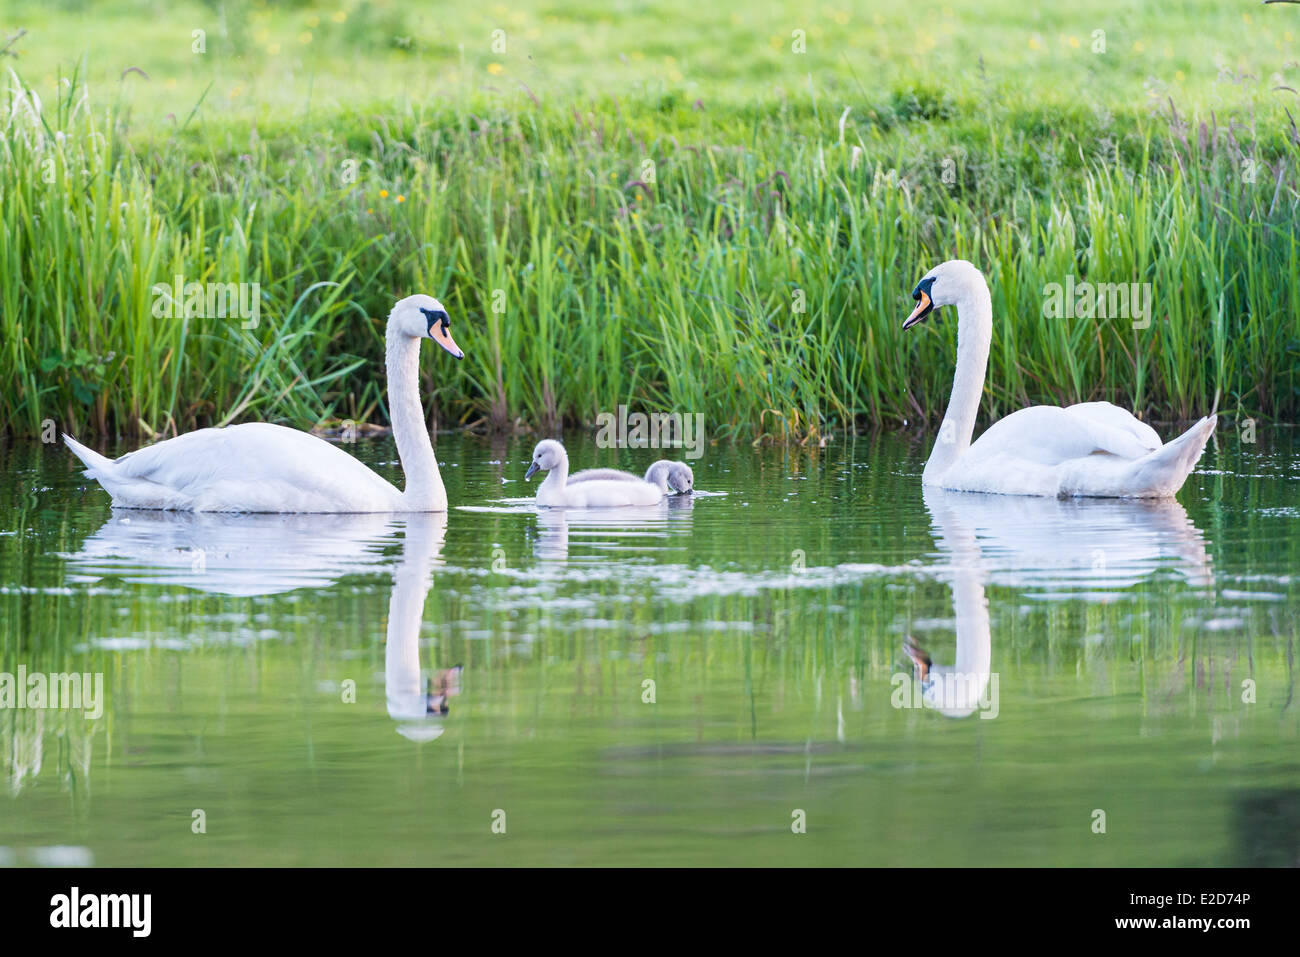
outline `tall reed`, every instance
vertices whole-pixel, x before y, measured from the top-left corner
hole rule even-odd
[[[1026,148],[1020,107],[979,105],[983,124],[956,123],[903,97],[838,136],[799,111],[699,119],[685,106],[647,110],[600,102],[583,114],[527,99],[444,104],[256,129],[216,124],[164,133],[131,129],[121,115],[95,109],[75,80],[49,105],[12,76],[0,120],[0,354],[6,387],[0,394],[0,429],[22,435],[58,429],[159,435],[254,417],[308,426],[339,417],[385,422],[381,322],[393,300],[418,289],[439,296],[452,312],[466,362],[426,361],[425,392],[439,423],[556,430],[618,407],[703,413],[713,437],[808,439],[833,430],[932,418],[941,413],[951,375],[956,323],[939,322],[905,336],[899,327],[913,283],[934,263],[957,255],[977,262],[989,276],[997,322],[984,411],[993,417],[1025,403],[1110,399],[1153,419],[1181,419],[1210,409],[1284,418],[1300,411],[1300,289],[1294,228],[1300,148],[1292,130],[1249,144],[1221,127],[1189,136],[1178,118],[1131,118],[1113,156],[1072,155],[1052,136]],[[1150,283],[1155,312],[1145,329],[1128,319],[1046,318],[1045,289],[1069,277],[1078,282]],[[231,318],[156,316],[155,283],[258,283],[262,318],[255,328]],[[1261,175],[1242,177],[1242,157],[1251,157]]]

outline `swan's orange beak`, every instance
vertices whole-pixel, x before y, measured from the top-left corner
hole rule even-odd
[[[923,321],[933,309],[933,304],[929,295],[924,290],[918,290],[917,304],[913,311],[903,322],[902,329],[905,330]]]
[[[446,322],[436,323],[430,325],[429,336],[456,359],[463,358],[464,353],[456,344],[449,331],[449,326]]]

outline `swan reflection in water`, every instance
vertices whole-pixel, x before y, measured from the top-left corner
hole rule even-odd
[[[534,545],[534,554],[541,564],[595,564],[608,562],[616,551],[645,552],[645,538],[666,539],[677,533],[690,531],[694,498],[690,495],[670,495],[659,505],[643,507],[597,508],[538,508],[537,513],[537,535]]]
[[[173,511],[113,509],[107,523],[86,539],[78,553],[63,556],[76,571],[68,580],[86,582],[108,577],[135,584],[178,585],[209,593],[245,597],[279,594],[300,588],[326,588],[347,574],[370,573],[387,562],[382,549],[392,543],[393,517],[380,514],[321,515],[299,514],[207,513]]]
[[[1120,597],[1120,591],[1158,574],[1174,573],[1194,587],[1209,588],[1214,578],[1203,536],[1176,500],[1051,499],[959,492],[926,486],[922,495],[952,589],[956,636],[956,659],[953,665],[935,664],[928,652],[909,636],[903,647],[921,684],[923,705],[950,717],[965,717],[980,709],[982,718],[997,716],[997,675],[993,672],[989,611],[984,587],[989,583],[1034,592],[1041,597],[1110,601]]]
[[[433,569],[440,564],[447,523],[447,512],[410,515],[394,522],[406,529],[402,559],[394,570],[394,586],[390,597],[385,658],[385,687],[389,716],[399,722],[397,732],[413,742],[433,741],[443,733],[442,719],[449,711],[448,698],[459,694],[459,680],[464,667],[460,665],[433,673],[425,685],[421,681],[419,638],[427,595],[431,587]]]
[[[325,588],[349,574],[372,574],[391,562],[383,551],[402,533],[402,556],[393,569],[385,655],[385,684],[388,711],[403,736],[416,741],[432,740],[442,733],[441,719],[449,712],[449,699],[460,693],[461,666],[433,673],[426,685],[421,682],[419,634],[433,570],[441,561],[448,513],[310,515],[306,514],[229,514],[115,509],[108,521],[73,554],[64,556],[73,570],[69,581],[91,582],[108,577],[135,584],[179,585],[208,593],[242,597],[272,595],[300,588]]]

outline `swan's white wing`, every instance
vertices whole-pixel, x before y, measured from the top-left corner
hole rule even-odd
[[[575,483],[597,480],[632,481],[642,481],[642,477],[628,472],[609,468],[590,468],[567,475],[566,484],[571,485]]]
[[[1128,460],[1140,458],[1152,450],[1132,432],[1085,414],[1076,414],[1060,407],[1034,406],[1013,413],[993,424],[971,447],[958,463],[965,470],[976,464],[995,464],[999,462],[1011,469],[1019,462],[1050,466],[1100,453],[1106,453]]]
[[[571,507],[615,507],[656,505],[663,501],[664,493],[658,488],[639,479],[631,481],[615,480],[596,480],[584,481],[572,486],[567,486],[562,490],[560,500],[544,502],[539,498],[539,504],[560,505]]]
[[[991,426],[935,483],[954,490],[1024,495],[1126,497],[1168,497],[1177,492],[1196,463],[1215,425],[1215,417],[1206,417],[1177,438],[1153,450],[1146,447],[1149,439],[1089,415],[1055,407],[1037,406],[1015,412]]]
[[[251,423],[219,429],[201,429],[126,454],[107,467],[90,470],[114,496],[114,503],[128,506],[187,508],[238,511],[379,511],[399,507],[401,496],[397,489],[343,450],[311,434],[269,423]]]
[[[1163,443],[1152,427],[1136,418],[1131,412],[1107,402],[1097,401],[1076,404],[1066,408],[1066,412],[1077,416],[1081,416],[1099,425],[1129,433],[1140,442],[1146,451],[1153,451],[1161,447]]]

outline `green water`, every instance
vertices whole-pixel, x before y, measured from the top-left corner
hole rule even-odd
[[[927,444],[890,436],[836,442],[821,450],[715,445],[693,465],[702,496],[661,509],[549,514],[503,500],[521,497],[531,441],[496,443],[443,434],[437,446],[453,511],[439,518],[201,517],[115,512],[59,446],[0,447],[0,671],[102,673],[104,712],[0,709],[0,863],[91,862],[98,865],[533,864],[1137,865],[1294,864],[1300,859],[1300,759],[1294,670],[1300,603],[1300,441],[1283,431],[1245,445],[1224,429],[1174,504],[1041,501],[926,492],[918,484]],[[461,663],[465,670],[447,716],[425,716],[421,688],[428,673]],[[653,452],[603,452],[570,435],[574,464],[646,465]],[[389,440],[351,447],[367,462],[399,481]],[[967,677],[938,708],[894,706],[935,700],[945,665]],[[903,645],[910,636],[936,665],[923,690]]]

